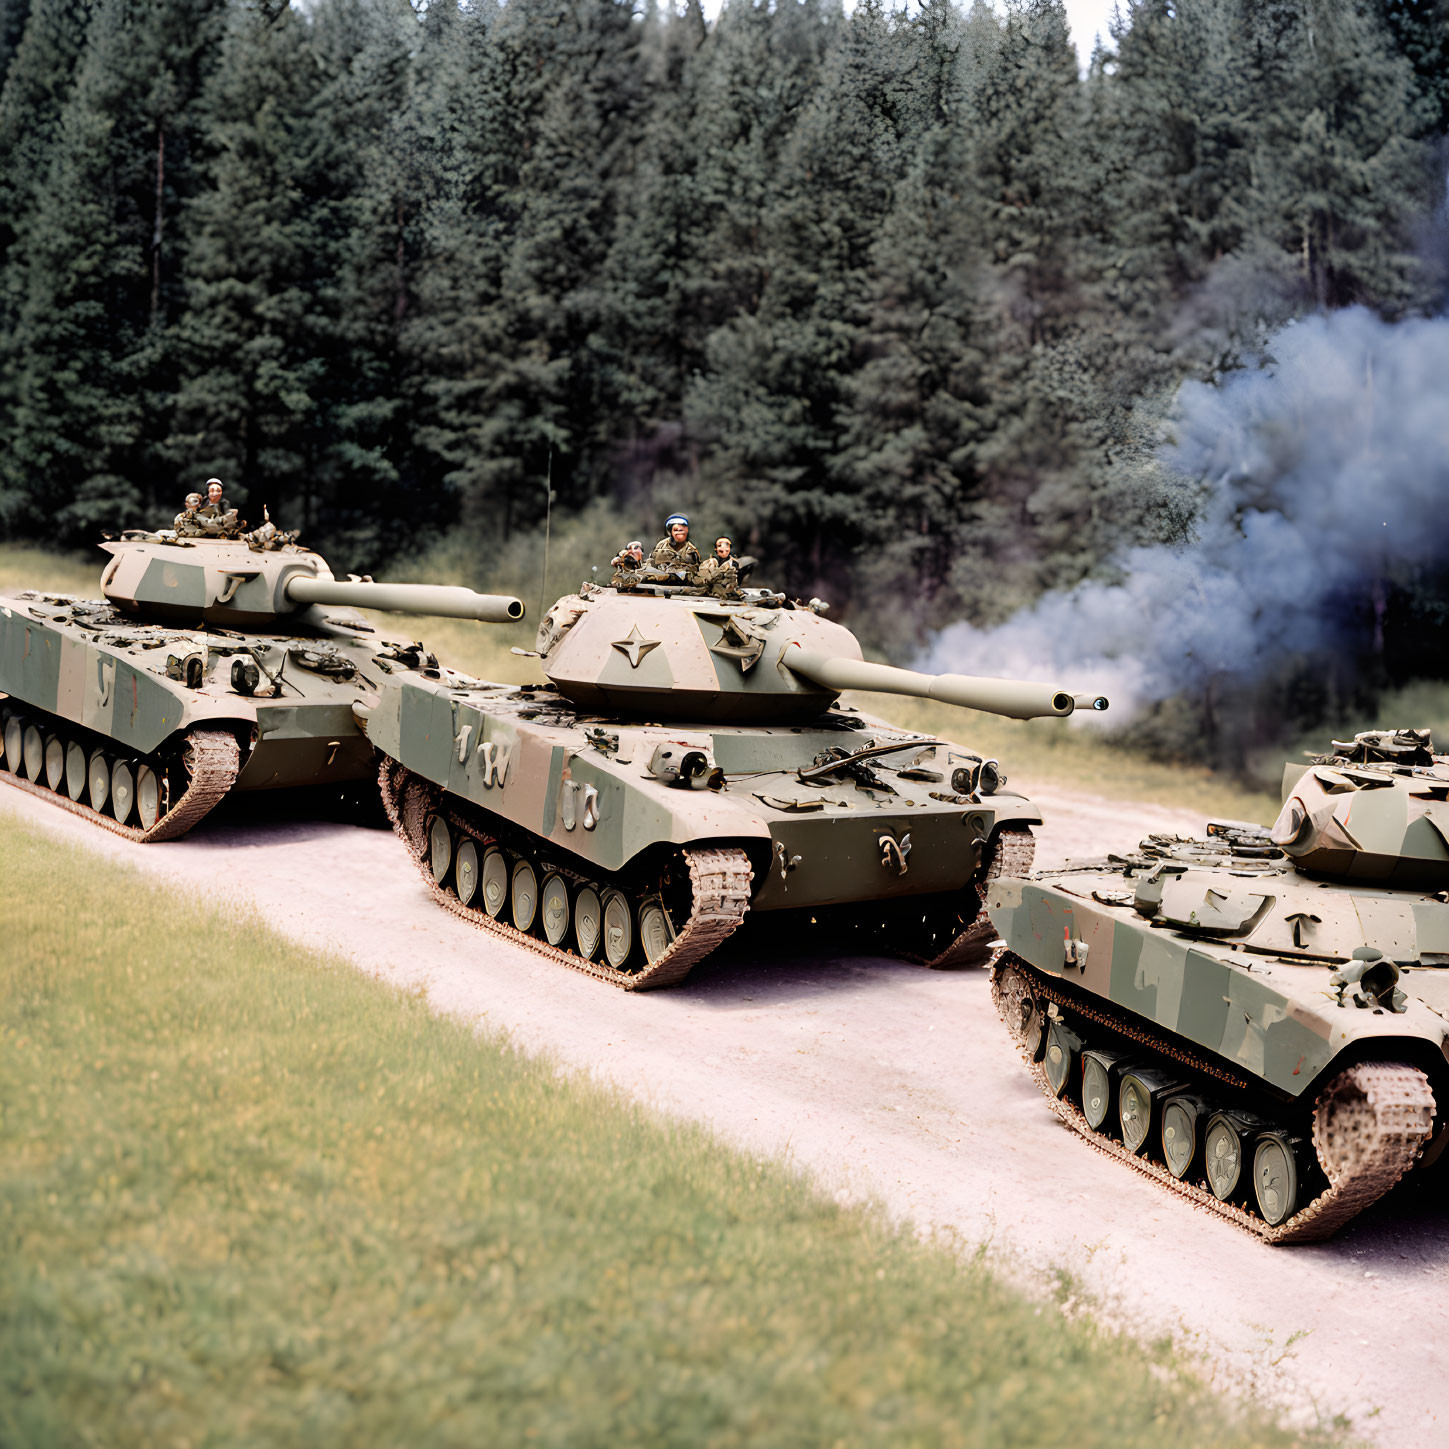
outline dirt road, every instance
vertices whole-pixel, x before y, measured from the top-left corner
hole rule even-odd
[[[424,985],[436,1006],[508,1033],[520,1044],[613,1083],[660,1109],[707,1121],[729,1140],[790,1158],[831,1192],[879,1200],[893,1213],[979,1241],[1020,1275],[1050,1283],[1063,1273],[1099,1314],[1150,1337],[1169,1334],[1225,1387],[1245,1383],[1313,1418],[1346,1414],[1360,1434],[1390,1449],[1449,1439],[1449,1229],[1446,1204],[1407,1184],[1330,1244],[1274,1250],[1171,1199],[1074,1140],[1049,1114],[1004,1036],[981,972],[937,973],[876,959],[827,960],[782,956],[763,933],[745,933],[677,990],[633,997],[499,943],[434,907],[390,833],[332,824],[207,821],[183,842],[142,848],[105,835],[18,791],[0,787],[0,807],[57,835],[153,873],[259,906],[271,924],[295,939],[344,954],[363,969],[404,986]],[[1131,807],[1045,788],[1031,790],[1051,823],[1040,832],[1039,864],[1130,846],[1149,830],[1201,830],[1201,819],[1152,807]]]

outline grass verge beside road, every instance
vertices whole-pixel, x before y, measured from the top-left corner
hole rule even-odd
[[[348,968],[290,946],[253,917],[227,916],[0,816],[0,1433],[0,1443],[133,1445],[860,1444],[1145,1446],[1182,1438],[1201,1446],[1332,1442],[1281,1430],[1255,1405],[1234,1409],[1177,1365],[1169,1350],[1111,1335],[1005,1290],[983,1266],[894,1230],[876,1213],[826,1202],[783,1166],[726,1150],[700,1129],[656,1118],[610,1092],[582,1084]]]

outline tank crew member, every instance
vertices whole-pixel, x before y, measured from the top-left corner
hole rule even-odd
[[[203,518],[217,519],[231,510],[231,506],[224,496],[224,486],[219,478],[207,479],[206,490],[206,502],[200,513]]]
[[[611,561],[615,573],[611,581],[618,588],[629,589],[639,582],[639,576],[645,565],[642,542],[638,540],[632,540]]]
[[[186,495],[183,511],[176,515],[173,525],[174,530],[179,534],[195,534],[201,531],[196,515],[203,502],[201,493],[193,491]]]
[[[696,576],[696,582],[706,593],[719,597],[732,597],[739,593],[740,576],[737,564],[733,556],[732,540],[726,535],[715,539],[714,554],[703,562]]]
[[[686,581],[692,581],[701,564],[701,557],[698,550],[689,540],[689,520],[684,514],[674,513],[665,520],[666,536],[656,544],[650,558],[650,565],[666,573],[683,576]]]
[[[202,532],[213,535],[235,536],[245,529],[246,525],[239,517],[237,511],[224,496],[224,489],[221,480],[213,478],[207,481],[207,502],[196,512]]]

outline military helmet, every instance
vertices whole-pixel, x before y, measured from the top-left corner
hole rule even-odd
[[[677,524],[682,524],[687,528],[691,525],[687,516],[680,513],[673,513],[666,518],[664,525],[666,532],[671,529]]]

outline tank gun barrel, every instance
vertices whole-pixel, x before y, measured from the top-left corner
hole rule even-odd
[[[300,605],[313,604],[345,605],[400,613],[433,615],[495,623],[511,622],[523,618],[524,606],[521,600],[512,596],[482,594],[460,586],[431,585],[328,580],[298,573],[286,579],[285,592],[288,599]]]
[[[798,645],[785,651],[781,662],[797,674],[821,686],[838,691],[852,689],[934,699],[961,707],[1018,719],[1070,715],[1077,706],[1105,709],[1108,702],[1100,696],[1081,695],[1051,686],[1029,682],[949,674],[928,674],[860,660],[840,658]]]

